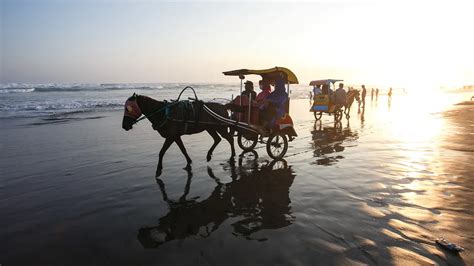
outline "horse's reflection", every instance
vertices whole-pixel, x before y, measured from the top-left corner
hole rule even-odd
[[[313,156],[318,158],[315,163],[319,165],[332,165],[340,159],[344,158],[342,155],[328,156],[345,150],[345,146],[344,141],[351,141],[357,139],[358,137],[357,133],[351,131],[350,127],[349,120],[344,128],[341,122],[334,123],[334,126],[323,126],[321,121],[316,121],[313,129],[311,132],[313,140],[311,144],[313,149]]]
[[[185,199],[189,192],[192,175],[192,171],[188,171],[188,179],[183,196],[178,201],[172,201],[167,196],[165,186],[160,179],[158,183],[164,199],[168,204],[169,212],[159,219],[157,226],[139,228],[138,239],[145,248],[155,248],[169,241],[191,237],[204,238],[210,236],[224,222],[229,218],[236,221],[231,224],[233,235],[246,237],[248,239],[254,239],[251,235],[263,229],[276,229],[290,225],[294,219],[291,215],[291,210],[289,194],[289,189],[293,182],[295,176],[285,161],[275,161],[261,166],[254,160],[247,160],[240,158],[238,168],[232,159],[224,167],[225,171],[228,166],[231,182],[223,183],[220,178],[215,176],[212,169],[208,166],[208,174],[217,184],[210,196],[200,202],[195,199]]]

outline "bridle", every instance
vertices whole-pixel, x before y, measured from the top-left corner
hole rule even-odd
[[[142,114],[142,112],[136,101],[136,96],[134,100],[127,100],[125,104],[125,111],[124,116],[130,117],[136,121],[138,120],[138,119]]]

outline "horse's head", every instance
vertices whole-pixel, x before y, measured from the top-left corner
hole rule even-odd
[[[122,128],[126,130],[127,131],[131,129],[132,129],[133,125],[136,121],[142,114],[142,112],[137,102],[137,95],[134,93],[125,103],[125,107],[122,125]]]
[[[354,90],[354,94],[355,98],[357,101],[358,102],[360,102],[360,91],[358,90]]]

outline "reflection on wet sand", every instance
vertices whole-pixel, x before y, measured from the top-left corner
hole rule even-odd
[[[209,237],[224,222],[230,218],[237,221],[232,224],[233,234],[252,240],[252,234],[264,229],[276,229],[288,226],[293,222],[294,218],[291,214],[289,191],[295,177],[291,168],[287,166],[286,161],[273,161],[260,167],[256,160],[244,161],[240,158],[238,167],[235,166],[235,162],[231,161],[224,167],[229,167],[232,181],[228,183],[222,183],[219,178],[215,176],[212,169],[208,166],[208,174],[215,181],[216,185],[212,193],[206,199],[199,201],[195,198],[190,200],[186,198],[189,192],[193,172],[188,171],[188,178],[183,195],[176,201],[170,200],[167,195],[165,185],[162,180],[157,180],[163,199],[168,205],[169,209],[168,213],[161,217],[157,225],[149,227],[143,227],[139,229],[138,238],[144,248],[156,248],[165,243],[174,240],[192,237],[203,238]],[[266,238],[254,240],[264,241]],[[251,169],[246,167],[252,165]]]
[[[313,156],[320,159],[316,160],[315,164],[320,165],[331,165],[344,158],[342,155],[338,155],[328,156],[334,153],[338,153],[344,151],[345,147],[344,141],[349,142],[356,140],[358,137],[357,133],[352,132],[348,121],[344,129],[341,122],[334,123],[333,127],[329,126],[324,126],[320,121],[316,121],[313,128],[311,132],[313,142],[311,143],[313,151]]]

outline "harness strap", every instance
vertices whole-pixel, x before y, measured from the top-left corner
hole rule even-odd
[[[173,102],[159,109],[152,112],[152,113],[147,116],[148,115],[144,115],[140,118],[138,119],[133,123],[135,124],[142,120],[146,118],[149,118],[163,111],[164,109],[165,113],[165,120],[169,118],[169,107],[170,107],[176,104],[178,102]]]

